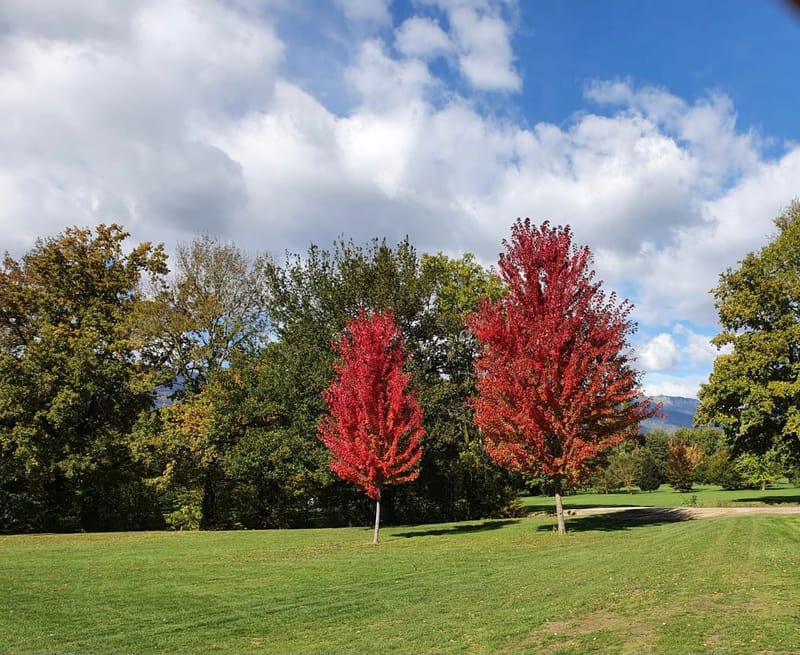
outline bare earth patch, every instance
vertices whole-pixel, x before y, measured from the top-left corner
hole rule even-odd
[[[597,610],[579,618],[555,621],[548,620],[541,628],[530,635],[523,643],[526,650],[531,646],[535,652],[547,655],[581,647],[581,639],[596,633],[604,633],[608,635],[621,635],[621,653],[636,653],[647,652],[648,644],[652,643],[657,633],[654,625],[621,616],[607,610]]]

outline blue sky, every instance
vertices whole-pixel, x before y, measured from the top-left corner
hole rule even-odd
[[[19,257],[40,237],[56,234],[68,225],[117,221],[137,240],[164,242],[169,249],[199,233],[211,233],[254,252],[304,252],[311,241],[326,247],[341,234],[362,242],[381,235],[396,243],[407,234],[422,252],[474,253],[487,265],[494,263],[512,222],[520,215],[572,226],[577,242],[591,246],[604,285],[633,301],[639,329],[633,340],[647,393],[693,396],[710,371],[715,353],[708,340],[718,329],[711,290],[721,272],[766,242],[774,232],[772,221],[800,192],[800,87],[795,81],[800,52],[800,14],[787,2],[764,0],[689,1],[335,0],[4,0],[0,5],[0,233],[5,248]]]

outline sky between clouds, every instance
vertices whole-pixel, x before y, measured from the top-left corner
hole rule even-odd
[[[407,235],[421,252],[474,253],[487,265],[494,263],[516,217],[571,225],[577,242],[591,246],[604,287],[632,300],[640,330],[633,338],[647,393],[694,396],[709,372],[716,353],[707,339],[718,330],[711,290],[721,272],[774,235],[772,220],[800,193],[800,92],[793,81],[800,56],[800,14],[778,1],[579,2],[487,0],[1,0],[0,19],[0,245],[19,257],[39,238],[57,234],[67,226],[119,222],[132,233],[132,240],[163,242],[170,249],[200,233],[210,233],[250,251],[305,252],[310,241],[327,248],[340,234],[362,243],[377,235],[395,243]]]

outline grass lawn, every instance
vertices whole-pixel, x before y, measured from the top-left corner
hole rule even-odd
[[[642,492],[637,489],[630,493],[622,491],[607,494],[585,493],[563,497],[564,508],[610,507],[615,506],[680,507],[722,507],[773,506],[783,504],[800,505],[800,489],[784,481],[771,485],[767,490],[753,489],[728,491],[712,485],[695,485],[691,492],[677,492],[667,485],[663,485],[655,492]],[[521,499],[526,508],[533,512],[543,511],[548,512],[556,510],[553,497],[539,496],[528,496]]]
[[[199,533],[137,533],[17,536],[0,538],[0,653],[588,653],[792,653],[800,642],[800,516],[751,516],[632,526],[618,525],[611,516],[570,518],[566,537],[554,535],[549,517],[382,529],[382,545],[370,546],[370,528]]]

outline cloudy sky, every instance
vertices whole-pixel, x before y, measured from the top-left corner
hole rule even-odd
[[[716,354],[707,339],[718,330],[711,289],[720,273],[773,236],[772,220],[800,191],[800,87],[796,80],[800,51],[800,14],[778,0],[564,2],[547,0],[0,0],[0,246],[18,258],[40,237],[54,235],[67,226],[120,222],[139,240],[163,241],[169,249],[201,232],[216,235],[251,251],[304,252],[311,241],[327,248],[339,234],[363,242],[380,235],[394,243],[408,235],[421,252],[474,253],[486,264],[494,263],[516,217],[571,225],[577,242],[591,246],[604,287],[632,300],[639,329],[634,339],[647,392],[694,397]]]

